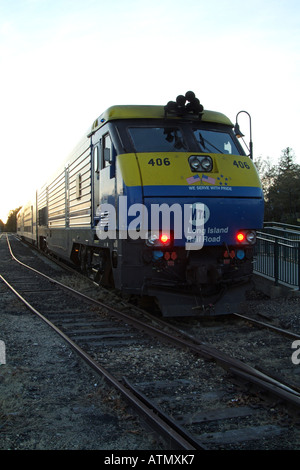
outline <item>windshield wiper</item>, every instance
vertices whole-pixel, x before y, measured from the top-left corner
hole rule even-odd
[[[200,142],[200,146],[202,146],[204,150],[204,151],[209,150],[206,147],[205,143],[206,143],[214,149],[217,150],[217,153],[224,154],[224,152],[223,152],[206,139],[204,139],[200,131],[199,133]]]

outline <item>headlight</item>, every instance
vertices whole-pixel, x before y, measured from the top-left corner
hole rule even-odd
[[[209,172],[212,170],[213,166],[213,162],[210,156],[190,156],[189,158],[189,162],[191,170],[195,172]]]
[[[202,168],[207,172],[211,171],[212,169],[212,161],[210,157],[204,157],[201,162]]]
[[[196,158],[191,161],[190,160],[190,164],[192,171],[201,171],[201,165],[200,161]]]
[[[155,234],[149,234],[146,240],[146,244],[149,246],[155,246],[157,242],[158,238],[159,237]]]
[[[171,238],[170,234],[163,232],[159,234],[160,235],[154,233],[154,234],[149,233],[147,238],[146,239],[146,245],[150,247],[165,246],[169,246],[171,242]]]
[[[247,240],[250,244],[254,244],[256,241],[256,232],[254,231],[249,231],[246,236]]]

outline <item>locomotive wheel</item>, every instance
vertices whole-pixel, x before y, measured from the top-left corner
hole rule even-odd
[[[81,244],[79,257],[80,261],[80,271],[96,283],[100,285],[110,286],[113,285],[113,281],[112,270],[109,256],[109,252],[105,250],[94,251],[94,250]]]

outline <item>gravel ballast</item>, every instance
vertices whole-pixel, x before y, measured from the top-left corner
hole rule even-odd
[[[116,391],[106,384],[105,380],[89,368],[81,358],[45,323],[22,304],[4,283],[0,282],[0,346],[5,344],[5,363],[0,364],[0,450],[165,450],[163,445],[145,426]],[[300,322],[300,297],[271,300],[257,295],[248,301],[246,311],[254,316],[261,315],[276,322],[277,326],[299,332]],[[172,366],[176,364],[176,358],[173,358],[169,368],[173,370]],[[295,365],[296,373],[298,373],[300,365]],[[132,361],[128,359],[129,370]],[[289,349],[290,356],[294,350]]]
[[[160,448],[153,435],[144,429],[138,417],[135,417],[115,390],[109,387],[103,378],[94,373],[50,327],[27,309],[4,284],[0,284],[0,339],[5,345],[5,363],[0,365],[0,450],[66,450],[117,449],[121,450],[132,449],[143,450]]]

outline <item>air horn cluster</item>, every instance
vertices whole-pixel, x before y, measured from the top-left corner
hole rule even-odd
[[[199,99],[195,97],[195,92],[189,91],[184,95],[177,96],[176,101],[169,101],[165,107],[164,106],[165,111],[165,115],[170,114],[181,116],[187,115],[191,114],[200,118],[203,113],[204,107],[200,103]]]

